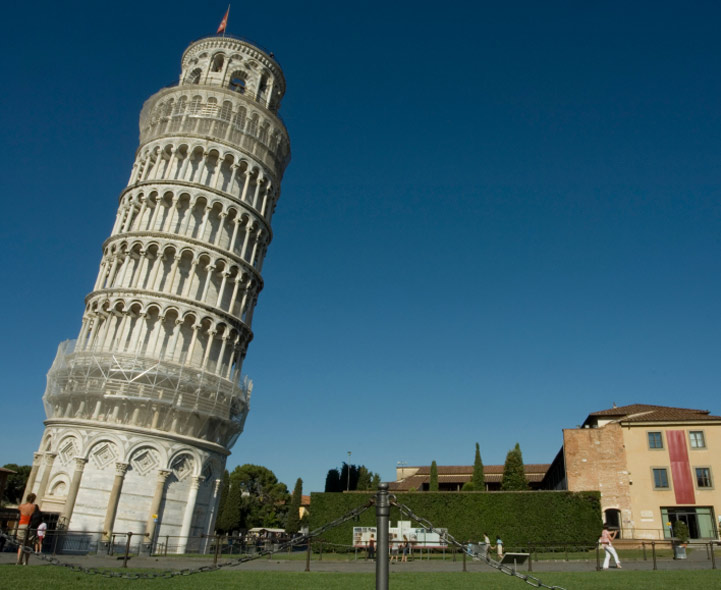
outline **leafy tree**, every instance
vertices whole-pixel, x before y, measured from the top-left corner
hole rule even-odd
[[[218,528],[225,531],[240,529],[248,529],[259,526],[268,527],[281,527],[285,526],[289,496],[286,485],[279,482],[272,471],[262,466],[247,464],[235,468],[229,477],[229,491]]]
[[[371,480],[371,485],[369,489],[373,490],[377,490],[378,486],[381,482],[380,475],[377,473],[373,473]]]
[[[520,491],[529,489],[528,482],[525,475],[524,465],[520,446],[517,442],[515,447],[508,452],[505,463],[501,485],[501,490],[506,491]]]
[[[462,491],[475,491],[475,487],[472,481],[469,481],[464,483],[462,487]]]
[[[439,487],[438,480],[438,472],[437,465],[435,460],[433,460],[430,467],[430,476],[429,491],[438,491]]]
[[[2,467],[17,472],[8,476],[5,489],[0,503],[5,504],[20,504],[24,499],[22,495],[32,467],[28,465],[7,464]]]
[[[301,478],[298,478],[295,485],[294,490],[291,496],[286,524],[286,532],[293,534],[299,532],[301,525],[300,511],[302,499],[302,487],[303,483]]]
[[[482,462],[479,444],[480,443],[476,442],[474,463],[472,475],[470,483],[472,483],[472,489],[478,491],[485,491],[485,484],[484,467]]]
[[[338,492],[342,491],[339,469],[333,468],[328,471],[326,478],[325,492]]]

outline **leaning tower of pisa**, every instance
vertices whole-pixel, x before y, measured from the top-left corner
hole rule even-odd
[[[36,492],[44,512],[59,514],[59,525],[73,530],[102,531],[107,538],[113,531],[142,534],[149,543],[159,536],[175,538],[178,551],[191,550],[192,538],[213,531],[226,457],[244,427],[252,385],[240,372],[251,336],[252,313],[262,286],[261,266],[271,238],[271,218],[279,195],[280,181],[290,158],[288,133],[277,113],[286,87],[282,71],[272,55],[241,39],[211,36],[192,43],[183,54],[179,82],[156,93],[145,104],[140,115],[140,142],[127,186],[120,195],[117,216],[111,234],[103,244],[100,269],[92,292],[87,297],[78,339],[62,343],[50,371],[43,400],[47,416],[45,430],[25,492]]]

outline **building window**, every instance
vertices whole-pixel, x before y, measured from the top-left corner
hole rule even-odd
[[[669,484],[668,473],[666,468],[653,468],[654,489],[669,489]]]
[[[689,434],[690,441],[690,445],[692,449],[701,449],[706,448],[705,442],[704,431],[690,431]]]
[[[712,484],[710,472],[710,468],[702,468],[695,468],[697,487],[700,488],[711,488]]]
[[[663,449],[663,440],[661,432],[648,432],[648,440],[650,449]]]

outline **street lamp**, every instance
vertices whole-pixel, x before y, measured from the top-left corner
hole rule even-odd
[[[347,473],[347,491],[349,491],[350,487],[350,467],[351,467],[350,463],[351,455],[351,451],[347,451],[348,456]]]

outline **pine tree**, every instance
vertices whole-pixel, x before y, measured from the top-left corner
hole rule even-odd
[[[472,477],[471,476],[472,489],[478,491],[485,491],[485,483],[484,468],[481,457],[479,443],[477,442],[475,446],[475,456]]]
[[[503,476],[501,484],[501,490],[506,491],[521,491],[529,489],[528,482],[526,478],[523,460],[520,446],[517,442],[515,447],[508,452],[504,466]]]
[[[301,478],[298,478],[295,485],[291,498],[288,511],[288,515],[286,525],[286,532],[290,534],[296,534],[300,529],[301,524],[300,519],[300,510],[302,499],[302,487],[303,483]]]
[[[435,460],[433,460],[430,467],[430,476],[429,491],[438,491],[439,487],[438,480],[438,472],[437,465]]]

